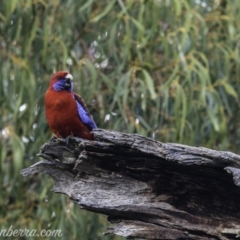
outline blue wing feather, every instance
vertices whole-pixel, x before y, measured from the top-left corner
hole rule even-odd
[[[95,123],[91,117],[89,113],[85,104],[81,98],[81,97],[75,94],[74,93],[74,97],[75,99],[77,104],[78,112],[79,116],[83,123],[87,125],[90,130],[97,128],[96,124]]]

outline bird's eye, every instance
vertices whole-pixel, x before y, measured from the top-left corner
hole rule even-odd
[[[59,76],[55,77],[59,80],[62,78]]]

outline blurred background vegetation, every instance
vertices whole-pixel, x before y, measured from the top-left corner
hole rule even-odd
[[[41,229],[61,229],[63,233],[62,239],[79,239],[84,240],[107,239],[121,239],[123,238],[102,235],[107,224],[106,217],[84,212],[73,205],[67,197],[55,194],[50,191],[54,181],[45,176],[36,176],[24,179],[19,173],[21,169],[39,161],[37,154],[41,145],[49,140],[52,134],[48,128],[44,115],[43,98],[51,76],[57,70],[69,70],[74,77],[75,89],[85,100],[98,126],[107,129],[141,134],[165,142],[174,142],[223,150],[228,150],[239,153],[239,142],[240,50],[240,0],[110,0],[77,0],[2,0],[0,4],[0,126],[0,229],[8,228],[12,225],[14,229],[20,228]]]

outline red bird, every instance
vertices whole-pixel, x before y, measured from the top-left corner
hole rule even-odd
[[[45,112],[48,124],[51,129],[58,138],[65,138],[69,136],[74,136],[86,139],[92,140],[93,138],[91,131],[97,127],[95,123],[91,117],[84,101],[80,96],[73,92],[73,78],[71,74],[65,71],[61,71],[54,74],[51,79],[50,84],[44,98],[45,108]]]

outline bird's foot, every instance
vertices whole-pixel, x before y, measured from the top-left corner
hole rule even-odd
[[[65,138],[66,144],[67,147],[69,143],[69,141],[72,136],[70,136],[72,135],[68,136]]]
[[[57,138],[58,137],[52,137],[50,140],[50,142],[57,142],[65,144],[66,146],[67,147],[69,143],[69,141],[71,137],[72,136],[68,136],[65,138],[61,137]]]
[[[58,138],[56,136],[52,136],[49,141],[50,142],[56,142]]]

